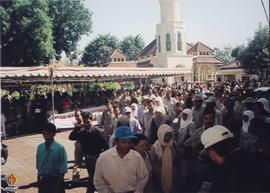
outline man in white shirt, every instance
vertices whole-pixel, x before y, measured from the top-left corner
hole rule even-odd
[[[163,101],[163,105],[164,103],[165,109],[166,107],[168,111],[168,115],[169,115],[173,112],[174,112],[175,105],[176,103],[176,99],[172,97],[171,98],[171,93],[167,92],[166,95],[166,97]]]
[[[97,161],[96,166],[94,177],[94,184],[96,189],[98,193],[142,193],[145,185],[148,179],[148,171],[146,167],[143,159],[139,153],[131,149],[132,145],[132,139],[137,137],[133,136],[130,128],[126,126],[121,126],[116,129],[115,134],[115,140],[116,146],[106,151],[101,154]]]
[[[140,124],[143,124],[143,114],[148,111],[147,110],[148,99],[145,97],[143,97],[142,100],[142,104],[139,106],[138,111],[138,120]]]

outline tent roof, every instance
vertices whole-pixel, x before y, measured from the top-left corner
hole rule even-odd
[[[128,68],[90,67],[57,67],[53,68],[49,67],[0,67],[0,77],[3,84],[7,83],[24,82],[37,82],[45,84],[50,82],[51,69],[53,69],[53,79],[55,83],[71,82],[80,82],[101,81],[125,80],[150,77],[150,78],[159,77],[180,75],[187,74],[191,73],[191,69],[185,69],[151,68]]]

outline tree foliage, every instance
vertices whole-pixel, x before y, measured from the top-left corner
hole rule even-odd
[[[1,60],[3,66],[28,66],[45,64],[49,63],[50,59],[54,57],[55,53],[53,48],[52,27],[51,20],[47,14],[48,8],[46,1],[37,1],[22,0],[20,1],[6,0],[2,2],[0,7],[1,13],[1,19],[3,24],[2,45],[2,62]]]
[[[259,25],[259,29],[255,32],[254,36],[249,42],[246,48],[239,48],[238,54],[236,55],[236,59],[239,60],[241,64],[244,68],[247,73],[257,74],[263,78],[269,77],[270,73],[270,58],[269,51],[270,47],[269,30],[269,26],[265,26]]]
[[[107,34],[103,35],[99,35],[87,45],[84,51],[84,53],[80,62],[88,66],[106,66],[108,63],[108,58],[111,53],[116,49],[120,50],[127,55],[129,60],[131,60],[135,59],[136,55],[144,48],[144,42],[140,35],[136,35],[135,37],[131,36],[128,36],[121,41],[116,37],[110,34]]]
[[[99,35],[86,46],[84,53],[81,60],[82,63],[87,65],[88,66],[106,66],[108,61],[107,60],[108,56],[116,49],[119,48],[119,42],[118,38],[110,34],[106,34],[104,35]]]
[[[231,56],[232,49],[233,50],[231,46],[229,45],[225,46],[223,47],[225,48],[219,49],[220,48],[215,48],[213,49],[215,54],[216,58],[222,61],[226,64],[231,62],[235,59]]]
[[[138,54],[144,47],[145,45],[142,37],[139,35],[134,36],[134,37],[130,35],[123,39],[120,44],[120,50],[127,55],[129,60],[134,60]]]
[[[231,54],[231,58],[232,57],[236,59],[238,59],[241,54],[246,48],[244,45],[241,45],[236,47],[232,50]]]
[[[22,66],[45,65],[55,58],[60,59],[60,55],[62,51],[65,51],[67,56],[72,57],[81,35],[85,34],[91,30],[91,14],[87,9],[83,7],[83,0],[5,0],[1,1],[0,10],[0,18],[2,30],[2,40],[1,45],[2,53],[1,64],[4,66]]]
[[[63,50],[69,58],[73,58],[76,51],[76,47],[79,40],[81,36],[90,32],[92,25],[91,18],[91,14],[88,9],[84,7],[82,0],[49,0],[49,15],[52,19],[53,29],[53,37],[54,43],[53,45],[56,52],[56,59],[60,59]]]

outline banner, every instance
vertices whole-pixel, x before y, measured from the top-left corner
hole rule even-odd
[[[69,112],[60,114],[55,114],[54,117],[54,122],[53,121],[53,116],[49,117],[48,120],[50,122],[55,124],[55,125],[57,129],[70,128],[74,128],[74,124],[76,123],[75,117],[74,115],[75,111],[73,111]],[[93,124],[96,125],[100,123],[100,120],[102,113],[106,108],[105,106],[98,106],[100,107],[95,107],[83,109],[80,109],[84,112],[91,112],[93,115]]]

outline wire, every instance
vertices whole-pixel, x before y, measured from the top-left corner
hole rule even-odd
[[[261,0],[262,5],[266,16],[266,18],[269,24],[270,24],[269,21],[268,15],[266,10],[265,7],[263,0]]]

